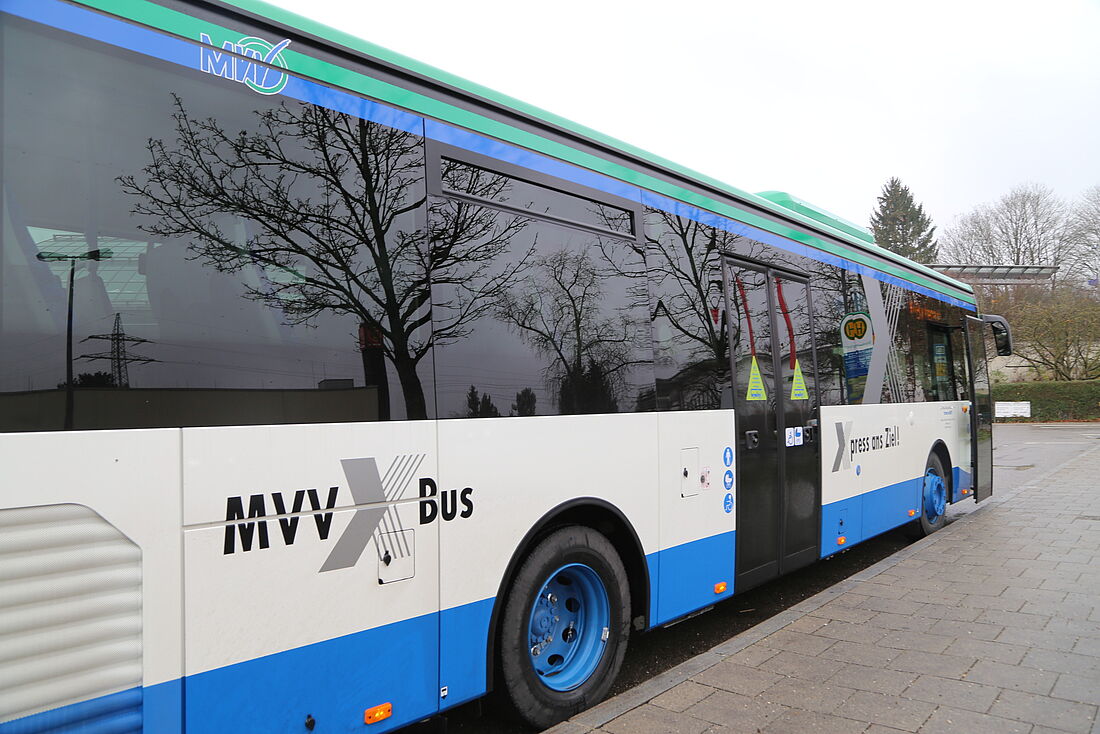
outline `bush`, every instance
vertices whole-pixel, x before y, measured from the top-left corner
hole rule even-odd
[[[1043,421],[1100,421],[1100,379],[1079,381],[1053,381],[993,384],[992,389],[993,401],[1031,401],[1032,418],[1003,418],[997,420],[1010,422]]]

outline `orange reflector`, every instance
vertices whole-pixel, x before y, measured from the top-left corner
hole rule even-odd
[[[962,411],[965,413],[967,413],[969,409],[969,406],[962,406]]]
[[[714,588],[714,594],[720,594],[724,593],[727,589],[727,582],[723,582],[715,583]]]
[[[967,489],[963,489],[962,492],[962,494],[969,494],[971,490]]]
[[[364,724],[370,724],[376,723],[392,716],[392,704],[388,702],[365,710],[364,715]]]
[[[915,516],[916,514],[916,510],[911,509],[908,511],[908,515],[911,517]]]
[[[846,543],[846,538],[845,536],[841,536],[837,538],[837,543],[838,545],[842,545]]]

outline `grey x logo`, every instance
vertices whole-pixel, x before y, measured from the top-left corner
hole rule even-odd
[[[369,505],[358,508],[322,566],[320,572],[352,567],[357,563],[368,543],[388,514],[393,514],[393,526],[400,528],[400,520],[396,515],[396,507],[386,507],[383,503],[397,499],[399,491],[406,487],[425,457],[420,455],[395,458],[386,474],[385,481],[381,477],[374,457],[340,460],[355,506]],[[387,528],[392,523],[386,522]]]
[[[837,452],[834,461],[832,472],[836,472],[842,468],[846,469],[850,468],[851,464],[850,457],[846,450],[849,438],[851,434],[853,422],[849,421],[845,423],[835,422],[835,427],[838,440]]]

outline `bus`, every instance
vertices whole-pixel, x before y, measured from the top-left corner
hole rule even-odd
[[[930,534],[944,524],[947,505],[991,495],[991,417],[986,342],[1003,354],[1012,348],[1004,319],[979,315],[972,288],[876,246],[867,231],[784,192],[747,193],[522,103],[255,0],[0,0],[0,255],[0,733],[53,731],[236,732],[393,730],[497,691],[529,726],[548,727],[606,696],[633,634],[664,626],[896,526]]]

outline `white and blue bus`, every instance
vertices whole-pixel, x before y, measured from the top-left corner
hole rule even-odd
[[[865,231],[784,193],[748,194],[526,105],[253,0],[0,0],[0,732],[386,732],[498,690],[533,727],[559,721],[606,696],[632,634],[661,626],[899,525],[930,533],[943,525],[946,505],[991,494],[990,414],[985,337],[1010,348],[1004,320],[978,316],[971,288],[877,247]]]

